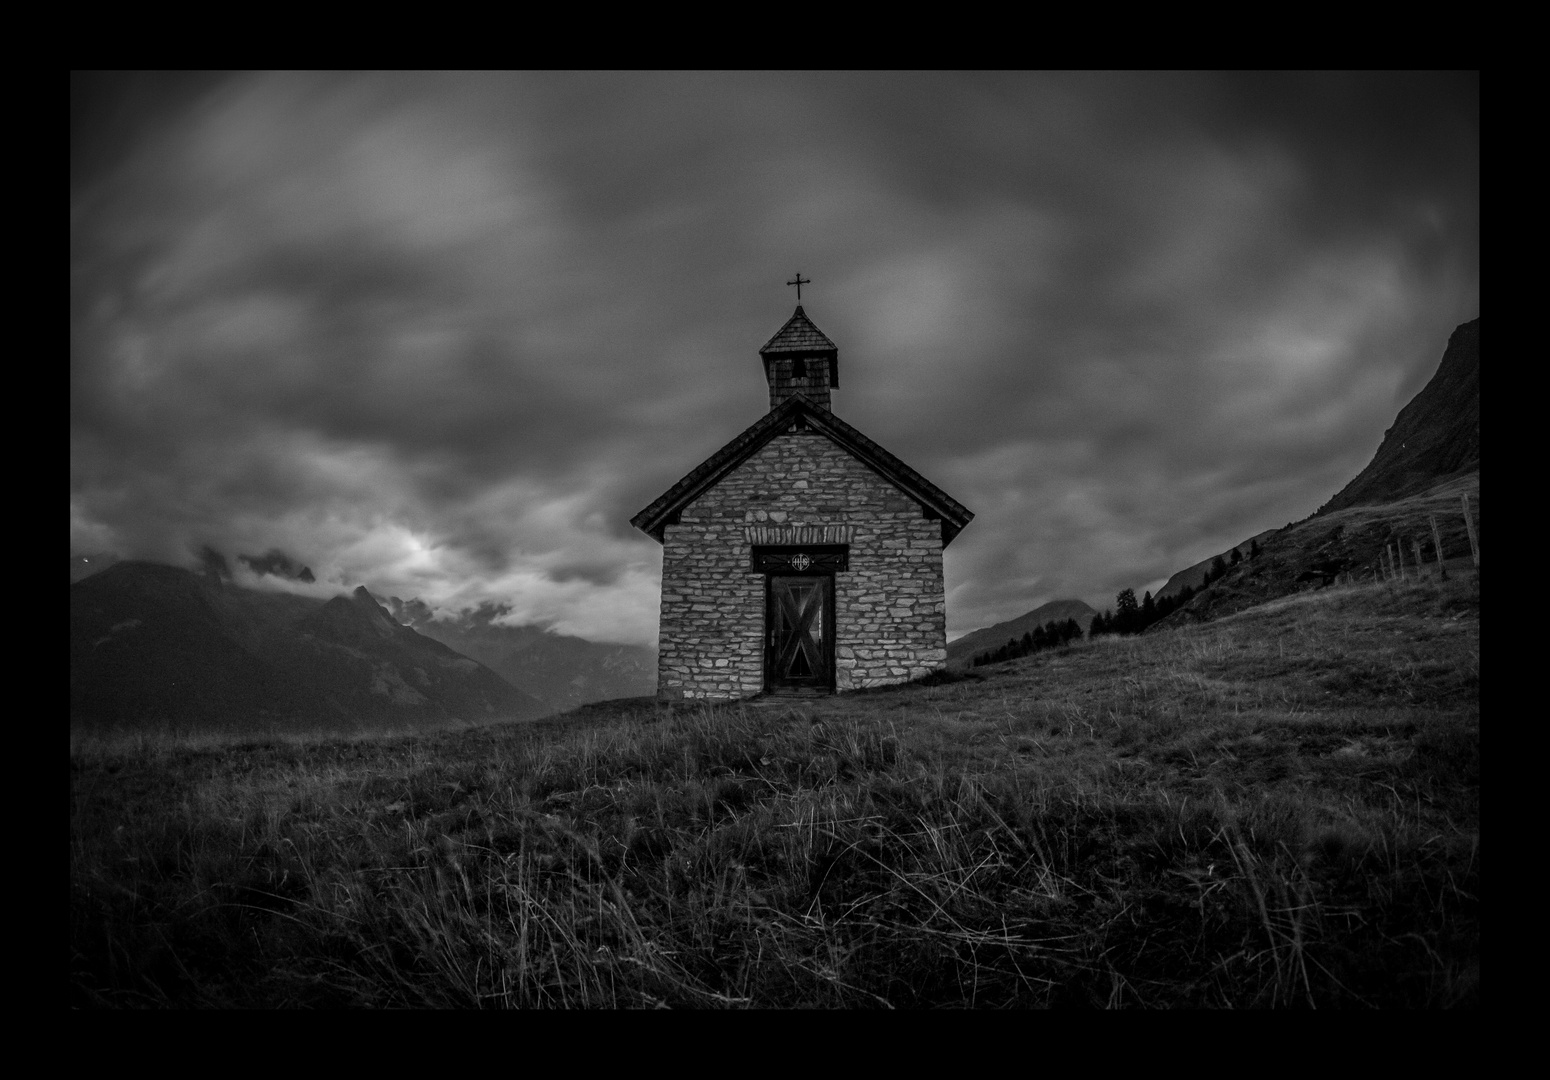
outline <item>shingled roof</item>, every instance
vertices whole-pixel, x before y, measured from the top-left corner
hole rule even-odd
[[[632,519],[631,524],[662,542],[666,525],[675,523],[681,509],[704,493],[796,421],[827,437],[918,503],[927,518],[941,520],[943,548],[973,519],[974,514],[866,436],[825,409],[820,408],[800,394],[795,394],[725,445]]]
[[[821,352],[837,352],[837,347],[806,315],[802,306],[798,305],[793,316],[759,351],[761,355],[794,352],[811,354]]]

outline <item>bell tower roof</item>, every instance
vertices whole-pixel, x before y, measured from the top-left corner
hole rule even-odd
[[[806,355],[837,354],[837,347],[811,320],[799,303],[793,315],[779,331],[759,350],[762,356],[778,353],[801,353]]]

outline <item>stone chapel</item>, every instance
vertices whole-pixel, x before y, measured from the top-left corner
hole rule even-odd
[[[759,351],[770,392],[770,410],[630,520],[663,545],[658,698],[736,699],[761,694],[808,696],[903,682],[946,666],[943,551],[974,514],[830,410],[838,382],[838,348],[808,317],[799,301],[794,314]]]

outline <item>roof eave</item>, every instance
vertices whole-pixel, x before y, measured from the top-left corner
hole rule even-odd
[[[766,414],[708,458],[631,519],[632,525],[663,543],[663,529],[682,507],[697,498],[759,449],[784,427],[783,420],[806,400],[797,394]]]
[[[941,520],[944,549],[973,518],[974,514],[901,460],[829,411],[822,411],[809,406],[813,420],[811,426],[828,436],[918,503],[928,516]]]

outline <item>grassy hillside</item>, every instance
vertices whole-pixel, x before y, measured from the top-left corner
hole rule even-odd
[[[1478,536],[1480,525],[1479,472],[1474,472],[1436,484],[1426,492],[1381,505],[1352,507],[1311,517],[1261,538],[1261,555],[1229,568],[1225,575],[1154,627],[1153,632],[1230,614],[1321,583],[1305,580],[1311,567],[1337,568],[1355,582],[1373,582],[1381,577],[1381,553],[1390,545],[1402,547],[1407,579],[1416,580],[1412,542],[1420,539],[1426,576],[1436,574],[1436,549],[1429,523],[1435,517],[1448,573],[1474,575],[1473,560],[1460,498],[1468,494]]]
[[[1236,545],[1173,574],[1156,594],[1157,599],[1173,596],[1183,591],[1186,587],[1198,590],[1204,582],[1207,572],[1216,558],[1221,558],[1225,564],[1230,561],[1233,551],[1237,550],[1241,557],[1247,557],[1256,541],[1263,543],[1276,534],[1277,530],[1271,529],[1252,536]]]
[[[1334,588],[1276,601],[1208,624],[1036,654],[953,681],[801,702],[709,708],[622,701],[528,724],[375,741],[280,740],[231,746],[169,738],[74,743],[71,762],[71,1005],[81,1006],[1358,1006],[1479,1005],[1479,601],[1475,577],[1442,583]]]

